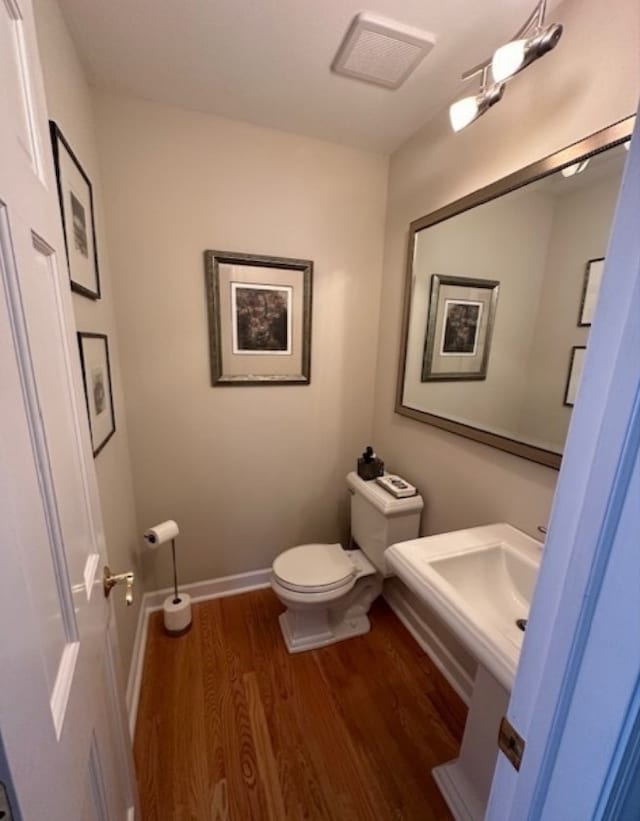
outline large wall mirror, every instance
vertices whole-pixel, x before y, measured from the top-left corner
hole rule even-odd
[[[631,117],[411,224],[410,230],[402,348],[395,411],[555,468],[559,466],[580,376],[633,122]]]

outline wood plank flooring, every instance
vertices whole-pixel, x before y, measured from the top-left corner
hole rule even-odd
[[[372,607],[370,634],[315,651],[289,656],[281,637],[277,617],[283,608],[270,589],[194,605],[194,625],[187,635],[174,640],[163,633],[161,612],[151,615],[134,749],[144,821],[301,821],[306,818],[327,821],[443,821],[451,817],[430,775],[431,767],[457,756],[467,709],[382,599]]]

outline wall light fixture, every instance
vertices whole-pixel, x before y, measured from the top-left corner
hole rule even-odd
[[[461,79],[464,81],[479,74],[483,75],[480,93],[457,101],[450,106],[449,113],[451,125],[454,131],[459,131],[477,119],[502,98],[504,91],[504,82],[553,49],[560,39],[563,29],[562,24],[551,24],[545,28],[545,19],[547,0],[539,0],[529,17],[511,41],[497,49],[493,56],[464,73]],[[494,84],[488,85],[488,70],[490,66]]]
[[[504,84],[487,87],[488,71],[489,66],[486,64],[466,72],[462,79],[466,80],[478,74],[482,75],[480,91],[475,95],[468,96],[457,101],[450,106],[449,115],[451,126],[454,131],[460,131],[483,114],[501,99],[505,88]]]

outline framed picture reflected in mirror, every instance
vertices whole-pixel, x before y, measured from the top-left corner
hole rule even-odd
[[[434,273],[431,278],[431,289],[422,370],[422,382],[458,380],[481,380],[486,378],[490,354],[491,341],[499,290],[499,281],[462,277],[442,276]]]

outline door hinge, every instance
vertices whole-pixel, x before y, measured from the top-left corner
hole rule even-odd
[[[498,747],[511,763],[516,770],[519,771],[521,764],[525,748],[525,741],[519,733],[515,729],[506,717],[503,717],[500,726],[498,740]]]
[[[0,818],[3,821],[12,821],[13,817],[6,788],[4,783],[0,782]]]

